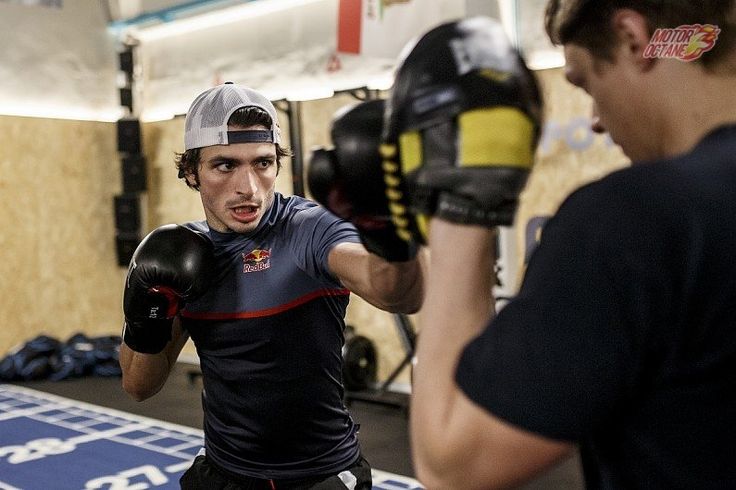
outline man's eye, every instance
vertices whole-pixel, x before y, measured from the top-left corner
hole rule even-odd
[[[233,169],[234,167],[232,163],[228,162],[223,162],[215,166],[215,168],[221,171],[229,171]]]
[[[261,160],[256,163],[256,165],[260,168],[265,168],[263,169],[270,167],[273,163],[273,161],[271,160]]]

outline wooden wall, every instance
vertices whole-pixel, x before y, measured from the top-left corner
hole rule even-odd
[[[115,124],[11,117],[0,117],[0,272],[0,356],[12,347],[42,333],[65,339],[79,330],[90,335],[119,334],[122,320],[121,299],[125,268],[117,267],[114,242],[113,196],[120,192],[120,165],[116,147]],[[554,213],[565,196],[584,183],[627,164],[624,156],[605,136],[591,134],[586,122],[591,110],[589,97],[565,82],[561,68],[538,73],[547,104],[546,130],[538,152],[539,158],[522,198],[515,230],[521,258],[528,247],[527,225]],[[148,191],[144,196],[145,218],[144,233],[163,224],[204,218],[198,194],[177,178],[173,161],[175,152],[183,150],[183,119],[143,124],[143,150],[148,159]],[[375,342],[379,351],[379,379],[384,379],[405,356],[392,316],[353,296],[346,321]],[[301,103],[305,166],[311,147],[329,144],[329,123],[336,109],[359,102],[347,94],[332,98]],[[287,195],[292,193],[290,164],[288,160],[277,180],[277,190]],[[411,317],[416,329],[421,330],[420,315]],[[288,124],[282,112],[282,125],[288,142]],[[397,381],[409,382],[406,370]],[[190,356],[195,352],[191,345],[184,352]],[[523,262],[515,265],[523,270]]]
[[[0,355],[4,355],[12,347],[42,333],[64,340],[79,331],[92,335],[119,334],[122,323],[120,308],[124,271],[116,265],[114,237],[113,196],[120,192],[120,167],[116,150],[115,127],[112,123],[88,122],[0,116],[0,251]]]

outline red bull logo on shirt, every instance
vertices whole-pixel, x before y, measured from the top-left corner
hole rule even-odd
[[[255,249],[250,252],[242,254],[243,262],[243,273],[247,273],[261,271],[270,268],[270,261],[271,249]]]

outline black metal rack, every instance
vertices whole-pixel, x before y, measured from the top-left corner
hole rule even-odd
[[[407,393],[403,393],[390,390],[391,385],[402,371],[411,364],[414,356],[417,336],[412,324],[408,316],[404,314],[393,314],[398,335],[405,352],[405,356],[385,380],[376,387],[358,391],[346,391],[345,396],[345,403],[348,405],[354,401],[358,401],[383,405],[404,409],[408,409],[410,395]]]

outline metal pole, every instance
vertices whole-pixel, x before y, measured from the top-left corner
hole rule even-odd
[[[293,194],[301,197],[305,197],[303,163],[302,140],[301,105],[300,101],[287,101],[287,112],[289,124],[290,144],[292,152],[292,174]]]

